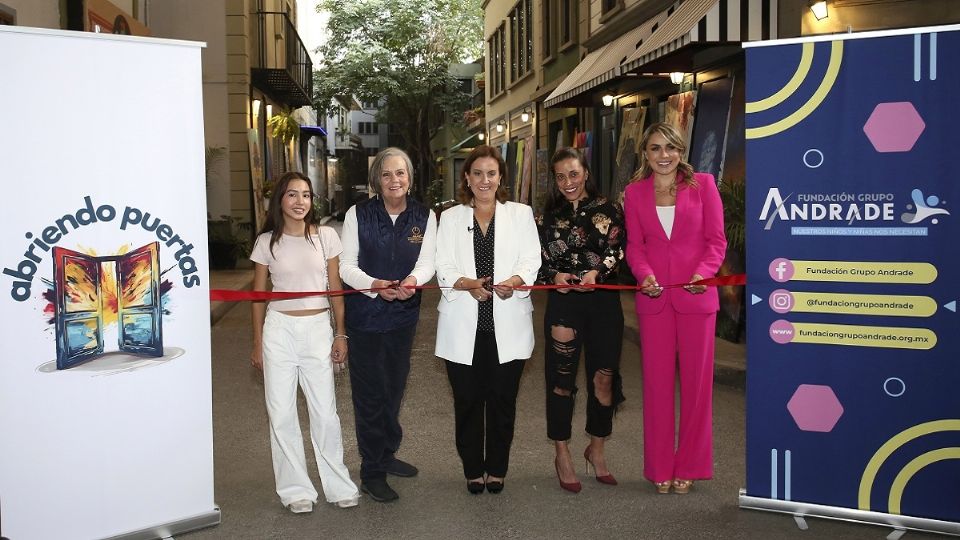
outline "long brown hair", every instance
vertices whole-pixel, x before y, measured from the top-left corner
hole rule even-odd
[[[285,223],[281,200],[292,181],[299,180],[306,182],[312,201],[315,197],[312,185],[309,179],[301,173],[292,171],[285,173],[277,179],[270,199],[266,219],[259,233],[271,232],[270,250],[272,256],[274,247],[279,241],[282,236]],[[311,211],[307,212],[304,218],[304,226],[303,236],[312,244],[311,232],[317,227],[314,218],[314,214],[311,207]]]
[[[500,180],[496,194],[497,201],[502,203],[507,200],[507,195],[506,190],[503,186],[503,180],[507,173],[507,168],[506,163],[496,148],[488,145],[481,145],[476,147],[468,156],[463,165],[462,173],[458,187],[457,198],[461,204],[468,204],[472,203],[474,196],[468,185],[468,178],[473,163],[478,159],[486,157],[495,159],[498,163],[498,167],[500,176]]]
[[[643,133],[640,145],[640,168],[634,175],[631,182],[643,179],[651,175],[653,170],[646,157],[646,149],[650,138],[654,133],[658,133],[677,149],[681,157],[678,167],[678,183],[682,182],[691,187],[697,186],[692,165],[683,160],[682,156],[686,152],[687,146],[682,135],[673,125],[663,122],[650,125]]]

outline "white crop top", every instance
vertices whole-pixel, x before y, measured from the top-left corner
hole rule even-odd
[[[659,220],[668,239],[670,239],[675,218],[675,206],[656,206],[656,208]]]
[[[312,243],[303,237],[283,234],[270,254],[270,232],[259,235],[250,256],[250,260],[268,267],[274,292],[322,291],[328,289],[327,260],[339,256],[342,251],[342,246],[336,231],[329,227],[321,226],[318,233],[312,236]],[[290,311],[328,308],[330,304],[326,296],[315,296],[296,299],[269,301],[268,309],[276,311]]]

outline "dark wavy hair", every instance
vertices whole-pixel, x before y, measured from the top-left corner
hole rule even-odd
[[[272,256],[274,247],[279,241],[282,236],[285,223],[281,200],[292,181],[300,180],[307,183],[312,202],[315,196],[310,179],[301,173],[291,171],[284,174],[277,179],[269,202],[266,219],[261,229],[260,234],[271,232],[270,250]],[[311,232],[315,229],[316,225],[312,208],[304,217],[304,226],[303,236],[312,244]]]
[[[502,181],[506,177],[507,171],[506,163],[496,148],[488,145],[481,145],[476,147],[468,156],[464,162],[460,181],[458,186],[457,197],[458,201],[462,204],[468,204],[472,203],[474,196],[468,185],[469,174],[473,163],[478,159],[486,157],[495,159],[498,163],[500,178],[500,182],[496,194],[497,201],[502,203],[507,200],[507,194]]]
[[[574,159],[578,161],[586,175],[584,182],[585,192],[592,198],[599,195],[599,191],[594,180],[588,164],[585,158],[577,149],[568,147],[558,149],[553,156],[550,164],[552,176],[556,175],[555,167],[557,163],[570,159]],[[566,199],[562,194],[556,185],[549,192],[546,198],[544,208],[544,212],[548,214],[559,208]]]

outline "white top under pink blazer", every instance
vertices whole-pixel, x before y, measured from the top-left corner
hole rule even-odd
[[[668,239],[657,213],[652,175],[628,185],[624,195],[624,207],[627,235],[626,259],[638,283],[653,274],[660,285],[687,283],[695,273],[705,278],[714,277],[723,261],[727,243],[724,233],[723,210],[719,193],[712,174],[695,173],[696,188],[680,182],[677,190],[673,228]],[[657,314],[669,303],[675,311],[682,313],[706,313],[719,311],[718,293],[715,287],[708,287],[704,294],[691,294],[682,288],[666,289],[655,299],[638,292],[636,296],[636,311],[640,314]]]
[[[495,214],[494,259],[493,285],[516,275],[529,285],[534,283],[541,263],[540,244],[532,210],[529,206],[511,202],[497,203]],[[436,272],[440,287],[452,287],[459,278],[477,279],[473,237],[473,207],[466,205],[458,205],[443,212],[440,219],[437,241]],[[472,364],[478,317],[478,303],[469,292],[443,288],[438,307],[439,315],[435,355],[452,362],[468,365]],[[534,345],[532,314],[533,307],[529,291],[516,291],[510,298],[503,300],[494,294],[492,299],[495,331],[499,360],[501,364],[517,359],[526,359],[531,356]]]

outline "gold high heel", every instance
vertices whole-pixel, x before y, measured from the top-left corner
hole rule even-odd
[[[658,494],[669,494],[670,490],[673,485],[673,481],[669,480],[661,482],[653,482],[656,488]]]
[[[688,494],[694,483],[693,480],[678,479],[674,479],[672,483],[673,485],[674,492],[678,494]]]

